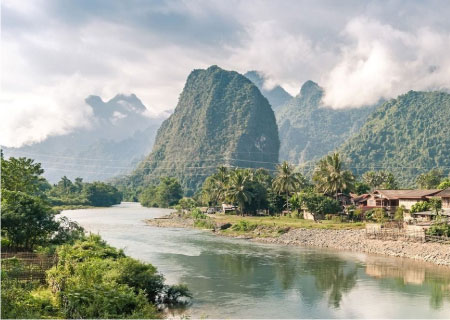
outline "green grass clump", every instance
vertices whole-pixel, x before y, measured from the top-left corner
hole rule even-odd
[[[246,232],[255,230],[258,225],[254,223],[252,223],[246,220],[240,220],[239,222],[233,225],[232,225],[231,229],[234,231],[241,231]]]

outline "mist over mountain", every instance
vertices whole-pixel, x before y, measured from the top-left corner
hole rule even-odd
[[[392,171],[403,185],[413,187],[418,174],[428,171],[434,168],[442,168],[446,176],[450,173],[450,94],[442,92],[419,92],[411,91],[381,105],[369,116],[366,122],[359,132],[338,149],[347,159],[351,168],[356,173],[361,174],[366,171],[381,168]]]
[[[217,166],[222,165],[244,167],[260,167],[273,169],[278,160],[279,143],[277,126],[274,114],[268,101],[251,81],[237,72],[224,70],[216,66],[212,66],[205,70],[195,70],[189,75],[174,112],[161,126],[158,132],[152,152],[138,167],[128,181],[132,185],[144,185],[156,180],[162,176],[174,176],[178,178],[186,191],[191,194],[197,190],[207,176],[216,170]]]
[[[357,108],[358,109],[334,109],[324,106],[322,102],[324,91],[318,84],[312,81],[307,81],[302,86],[299,94],[284,105],[277,109],[276,114],[281,144],[280,149],[280,161],[286,160],[295,164],[299,164],[318,159],[337,148],[353,134],[357,132],[365,122],[369,114],[374,110],[374,106]]]
[[[151,118],[147,115],[148,110],[135,94],[127,95],[119,94],[110,100],[105,102],[98,96],[88,96],[85,101],[93,109],[93,116],[87,126],[73,131],[69,134],[49,137],[42,142],[18,148],[3,148],[6,157],[13,156],[17,157],[24,156],[32,158],[41,163],[45,171],[44,176],[51,182],[56,182],[64,175],[70,178],[81,177],[87,181],[100,180],[105,180],[118,174],[131,171],[134,164],[150,151],[158,128],[162,122],[163,118]]]
[[[272,109],[275,111],[282,105],[292,99],[292,96],[281,87],[282,86],[277,85],[270,89],[264,88],[265,80],[262,74],[257,71],[250,71],[244,74],[245,78],[246,77],[256,85],[261,92],[268,100],[272,107]]]

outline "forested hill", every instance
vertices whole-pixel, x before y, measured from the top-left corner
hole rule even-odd
[[[141,185],[152,181],[161,176],[176,176],[188,194],[197,190],[207,176],[215,171],[218,165],[226,165],[244,167],[263,167],[272,169],[278,161],[279,141],[277,127],[274,114],[267,100],[253,83],[237,72],[226,71],[216,66],[212,66],[205,70],[195,70],[189,75],[174,112],[162,125],[158,132],[152,152],[138,167],[128,181],[132,186]]]
[[[414,186],[415,179],[418,174],[437,167],[442,168],[445,174],[450,173],[450,94],[439,92],[417,92],[412,91],[400,96],[396,99],[391,100],[379,107],[373,112],[357,135],[348,140],[339,150],[350,161],[350,165],[356,173],[361,173],[372,169],[382,168],[392,171],[401,183],[407,186]]]
[[[277,85],[272,88],[268,89],[264,87],[265,80],[263,76],[259,72],[255,71],[249,71],[243,75],[254,83],[265,97],[267,98],[272,107],[272,109],[275,111],[282,105],[292,99],[292,96],[281,87],[282,86]]]
[[[276,111],[276,114],[281,144],[280,151],[280,161],[287,160],[295,164],[303,163],[320,158],[341,145],[348,138],[359,130],[366,120],[367,116],[374,110],[374,107],[365,107],[354,109],[346,109],[338,110],[323,106],[321,99],[324,93],[322,88],[312,81],[308,81],[303,84],[298,95]]]
[[[51,183],[55,183],[63,176],[73,179],[80,177],[87,181],[104,180],[125,172],[131,171],[137,163],[140,160],[150,152],[157,130],[162,122],[163,118],[151,118],[146,115],[147,109],[135,94],[127,95],[119,94],[108,101],[104,101],[98,96],[89,96],[85,101],[92,109],[92,116],[86,121],[85,126],[64,135],[52,136],[41,142],[19,148],[4,148],[5,158],[11,156],[32,158],[41,163],[45,171],[45,176]]]

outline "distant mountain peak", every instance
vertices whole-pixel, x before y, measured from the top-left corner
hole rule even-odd
[[[255,70],[253,70],[245,73],[244,76],[254,83],[258,88],[262,88],[264,84],[265,80],[264,75],[261,73]]]
[[[281,87],[282,86],[277,85],[270,89],[265,89],[264,85],[266,81],[266,76],[261,72],[254,70],[245,73],[244,76],[252,82],[252,83],[256,85],[261,92],[268,100],[271,105],[273,110],[275,110],[279,107],[287,102],[292,99],[292,96]]]
[[[196,69],[188,77],[174,112],[161,126],[158,132],[152,152],[138,167],[130,178],[134,181],[147,184],[157,180],[161,176],[168,175],[177,177],[186,191],[192,193],[199,189],[205,178],[205,174],[213,173],[216,165],[228,165],[242,167],[261,167],[272,169],[278,160],[279,140],[275,117],[273,112],[267,100],[250,80],[237,72],[224,70],[216,66],[212,66],[206,69]],[[215,158],[213,162],[203,160]],[[192,170],[185,170],[191,166]],[[234,159],[226,159],[227,156]]]
[[[300,92],[300,96],[309,96],[311,95],[320,93],[321,94],[323,93],[323,89],[316,83],[310,80],[307,80],[302,86]]]
[[[89,105],[93,106],[94,105],[104,104],[104,102],[100,96],[94,95],[89,95],[85,100],[85,102]]]
[[[117,103],[123,107],[128,111],[133,112],[137,112],[141,113],[146,111],[147,110],[140,99],[133,93],[129,95],[121,94],[117,94],[114,98],[109,101],[109,103]]]

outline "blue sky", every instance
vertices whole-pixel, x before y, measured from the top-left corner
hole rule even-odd
[[[411,89],[417,90],[448,89],[450,84],[450,3],[446,1],[238,1],[189,1],[39,0],[27,1],[3,0],[1,5],[2,85],[0,144],[16,146],[44,139],[50,135],[67,133],[77,127],[87,125],[91,110],[83,101],[90,94],[100,95],[105,101],[118,93],[135,93],[149,109],[148,116],[156,116],[174,108],[186,78],[191,70],[216,64],[224,68],[244,73],[249,70],[258,70],[266,74],[268,87],[279,83],[295,96],[304,81],[311,79],[323,86],[326,92],[324,103],[333,108],[356,107],[373,103],[381,98],[392,98]]]

